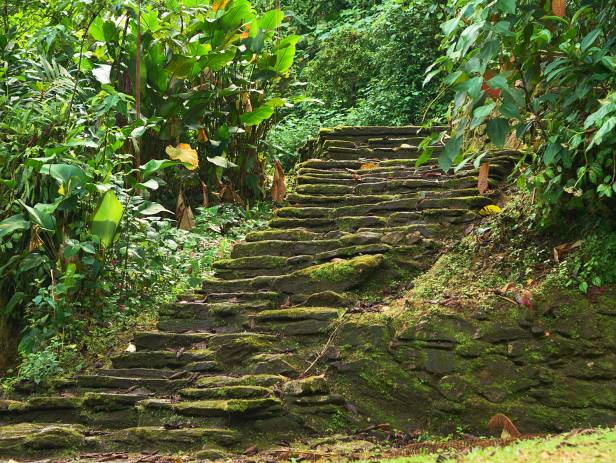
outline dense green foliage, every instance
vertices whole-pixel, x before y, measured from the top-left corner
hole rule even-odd
[[[275,110],[287,102],[269,91],[286,79],[293,61],[297,36],[280,37],[278,30],[285,16],[277,9],[258,14],[247,0],[220,2],[168,1],[161,9],[160,4],[75,1],[36,2],[28,7],[12,2],[5,4],[3,30],[0,36],[0,139],[0,292],[6,300],[1,316],[15,318],[24,330],[19,348],[27,372],[30,356],[43,356],[45,365],[52,365],[49,348],[58,362],[61,351],[99,323],[114,321],[120,307],[134,307],[135,312],[141,311],[145,293],[156,295],[158,286],[175,279],[168,274],[184,267],[163,251],[174,234],[172,226],[159,218],[170,212],[159,201],[171,208],[183,190],[196,191],[202,203],[202,186],[209,186],[210,200],[216,200],[217,190],[232,192],[233,199],[241,200],[233,190],[239,190],[244,198],[264,197],[266,162],[258,143],[266,133]],[[191,257],[195,285],[203,272],[207,254]],[[173,145],[181,143],[199,148],[181,148],[178,160],[164,159],[178,154]]]
[[[450,3],[451,18],[442,25],[444,55],[437,60],[427,79],[443,75],[445,83],[456,93],[451,113],[454,130],[439,161],[446,171],[454,164],[469,161],[464,152],[464,142],[472,138],[486,139],[499,148],[509,141],[524,142],[528,148],[520,166],[519,186],[536,190],[538,210],[548,222],[556,217],[554,211],[575,209],[584,214],[610,212],[616,192],[616,160],[613,155],[616,144],[616,96],[614,89],[616,78],[616,6],[613,1],[551,2],[500,0],[494,2],[471,0]],[[567,6],[565,12],[559,9],[562,4]]]
[[[297,155],[297,148],[317,132],[319,127],[341,125],[398,125],[422,122],[426,110],[438,90],[438,82],[422,87],[425,69],[438,57],[439,33],[439,21],[445,17],[439,2],[384,0],[375,1],[303,2],[290,0],[281,4],[293,13],[289,27],[306,35],[299,45],[296,73],[305,86],[303,90],[310,98],[297,106],[277,125],[268,138],[276,153],[290,166]],[[443,113],[443,105],[431,106],[429,116]]]

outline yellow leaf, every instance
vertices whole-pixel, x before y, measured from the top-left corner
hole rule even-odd
[[[213,11],[216,12],[221,9],[224,9],[229,1],[230,0],[218,0],[214,2],[212,6]]]
[[[496,215],[502,212],[501,208],[499,206],[495,205],[488,205],[483,208],[479,211],[480,215],[485,216]]]
[[[375,168],[378,167],[378,164],[373,162],[369,162],[361,165],[360,168],[362,170],[370,170]]]
[[[64,184],[61,184],[58,190],[58,194],[62,196],[66,195],[65,194]]]
[[[187,168],[190,170],[194,170],[198,168],[199,164],[198,156],[197,151],[193,149],[189,144],[179,143],[175,148],[171,145],[167,146],[166,150],[166,154],[173,160],[177,160],[183,163],[188,164]]]

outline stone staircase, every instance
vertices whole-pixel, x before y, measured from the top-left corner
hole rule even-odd
[[[417,146],[426,133],[413,126],[324,129],[312,148],[313,158],[302,163],[297,170],[297,185],[266,230],[251,233],[233,249],[231,258],[215,263],[216,277],[204,280],[202,288],[161,311],[158,331],[139,333],[132,342],[137,350],[114,356],[106,367],[72,379],[53,382],[45,393],[18,390],[13,397],[0,401],[0,456],[51,455],[72,452],[115,450],[191,451],[197,457],[212,457],[257,444],[260,448],[306,433],[325,433],[332,416],[344,410],[345,397],[330,393],[325,375],[319,375],[318,354],[359,293],[397,278],[408,279],[432,264],[449,232],[476,218],[479,210],[494,200],[477,192],[477,171],[470,165],[449,176],[441,172],[433,160],[416,168]],[[485,158],[490,161],[490,186],[496,186],[510,171],[517,158],[514,152],[495,152]]]

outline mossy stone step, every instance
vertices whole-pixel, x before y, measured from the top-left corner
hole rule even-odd
[[[154,392],[160,392],[176,390],[186,385],[187,381],[185,378],[179,379],[155,378],[137,377],[112,376],[100,374],[79,375],[76,380],[76,387],[82,389],[128,390],[134,388],[143,389]]]
[[[176,310],[174,306],[171,310],[165,310],[161,311],[161,319],[201,319],[206,320],[218,316],[223,317],[236,314],[239,312],[255,312],[270,309],[276,305],[270,301],[263,301],[261,302],[247,302],[239,303],[229,302],[207,303],[195,303],[183,304],[180,310]]]
[[[475,196],[456,197],[446,198],[422,198],[404,199],[384,202],[366,206],[346,206],[335,209],[332,213],[334,217],[340,217],[358,215],[368,215],[372,214],[376,215],[387,214],[394,212],[429,209],[443,209],[447,208],[476,210],[478,211],[485,206],[494,203],[491,199],[479,195]]]
[[[275,229],[268,229],[249,233],[246,237],[246,242],[254,242],[270,240],[297,241],[306,241],[321,238],[320,234],[303,228],[292,228],[283,230]]]
[[[138,351],[147,350],[159,350],[173,348],[188,348],[198,344],[206,344],[213,335],[204,333],[186,334],[171,333],[159,331],[143,332],[137,333],[134,337],[133,342]]]
[[[116,377],[135,378],[143,378],[168,379],[177,374],[177,370],[169,369],[168,370],[152,368],[137,368],[115,369],[99,369],[93,371],[97,374]]]
[[[175,402],[168,399],[146,399],[139,404],[146,409],[161,410],[166,410],[171,411],[179,415],[199,417],[211,417],[242,416],[246,418],[253,417],[258,417],[278,412],[281,410],[281,401],[276,398],[263,398],[259,399],[245,399],[211,400],[183,401]]]
[[[122,429],[101,437],[104,447],[117,447],[122,449],[139,450],[193,450],[211,447],[213,443],[227,447],[239,442],[238,432],[230,429],[204,428],[190,428],[170,429],[163,427],[135,427],[133,428]]]
[[[13,456],[24,457],[32,452],[49,451],[68,449],[78,449],[85,446],[86,442],[86,434],[87,428],[83,426],[75,424],[57,424],[45,423],[41,424],[25,422],[11,425],[0,426],[0,456]]]
[[[324,307],[295,307],[297,308],[282,309],[266,311],[256,316],[255,319],[261,321],[294,321],[311,319],[312,320],[327,320],[338,319],[344,311],[343,309]]]
[[[351,206],[367,206],[385,202],[399,201],[406,199],[414,199],[421,200],[427,198],[434,199],[438,198],[461,197],[475,196],[479,194],[475,185],[465,189],[452,188],[448,189],[420,190],[411,190],[395,194],[385,195],[358,194],[338,196],[314,195],[304,195],[290,194],[287,198],[291,207],[314,208],[320,208],[327,205],[333,209]]]
[[[286,381],[285,377],[280,375],[266,374],[256,374],[254,375],[230,376],[222,375],[204,376],[200,378],[194,383],[194,387],[203,388],[214,388],[238,386],[255,386],[267,388],[280,384]]]
[[[170,351],[166,350],[158,351],[126,352],[118,355],[112,358],[112,364],[114,368],[131,368],[147,366],[149,368],[166,368],[181,367],[191,371],[211,371],[217,369],[214,352],[207,349],[198,349],[194,350],[186,350]]]
[[[273,389],[260,386],[227,386],[204,388],[188,388],[180,390],[180,396],[185,399],[198,400],[245,399],[264,398],[273,397]]]
[[[383,264],[385,256],[378,254],[361,256],[349,259],[311,266],[294,272],[288,275],[269,277],[262,277],[240,280],[228,280],[206,279],[203,283],[203,289],[206,293],[209,289],[213,291],[220,288],[267,289],[275,289],[285,294],[314,293],[328,291],[342,292],[358,286]],[[378,241],[381,236],[377,235],[367,241]],[[368,235],[363,235],[360,243],[364,239],[368,240]]]
[[[246,243],[240,243],[235,246],[231,255],[235,258],[254,256],[273,256],[290,257],[302,255],[313,255],[323,252],[339,248],[351,246],[374,244],[380,242],[380,236],[376,233],[368,233],[362,233],[346,234],[339,238],[333,239],[325,239],[306,241],[277,241],[277,240]]]
[[[338,320],[344,311],[340,309],[312,307],[299,307],[297,308],[268,311],[257,316],[255,329],[295,336],[320,334],[329,331],[333,321]]]
[[[443,132],[449,129],[447,126],[433,126],[428,128],[417,126],[339,126],[337,127],[320,129],[319,136],[319,140],[327,140],[331,139],[344,140],[349,140],[368,139],[378,137],[389,137],[412,136],[424,135],[427,136],[432,133]]]

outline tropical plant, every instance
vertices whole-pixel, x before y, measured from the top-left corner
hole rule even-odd
[[[449,2],[451,18],[442,24],[444,55],[437,59],[427,75],[426,82],[438,75],[455,94],[451,110],[452,133],[439,159],[442,168],[448,170],[454,165],[463,165],[473,153],[480,160],[482,152],[475,149],[464,152],[465,140],[484,140],[499,148],[506,144],[517,146],[522,142],[526,148],[520,166],[519,186],[535,190],[538,209],[546,224],[557,210],[583,209],[585,215],[607,210],[616,194],[616,160],[614,156],[616,141],[616,4],[606,0],[563,1],[466,0]]]

